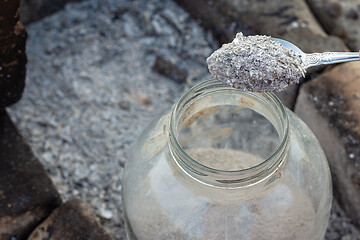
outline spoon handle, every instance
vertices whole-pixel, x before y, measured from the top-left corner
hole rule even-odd
[[[306,67],[310,67],[320,65],[327,64],[331,64],[343,62],[354,61],[359,61],[359,52],[326,52],[322,53],[318,53],[306,54]]]

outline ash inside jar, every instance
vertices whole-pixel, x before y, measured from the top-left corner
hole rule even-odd
[[[154,166],[146,175],[146,180],[136,187],[137,194],[128,205],[125,218],[136,239],[168,240],[190,239],[205,240],[230,239],[245,239],[249,240],[270,239],[284,240],[293,239],[300,239],[313,240],[317,239],[315,227],[316,213],[310,199],[304,190],[293,188],[298,183],[289,175],[282,175],[282,184],[270,185],[255,198],[251,197],[243,199],[241,203],[235,204],[225,198],[218,200],[207,198],[189,186],[185,187],[178,180],[182,178],[170,169],[167,160],[159,155],[160,160],[155,159]],[[234,163],[233,158],[243,158],[251,162],[261,160],[255,155],[236,150],[209,148],[197,148],[186,151],[192,156],[212,164],[221,164]],[[211,189],[209,194],[215,194],[216,190]],[[238,165],[230,168],[236,169]],[[245,229],[245,232],[238,229]]]
[[[298,83],[301,76],[304,76],[305,68],[300,55],[286,48],[278,42],[274,41],[268,36],[251,36],[245,37],[242,33],[238,33],[235,38],[231,43],[225,44],[211,55],[207,60],[208,67],[211,74],[218,80],[235,88],[245,91],[267,92],[272,91],[281,91],[294,83]]]

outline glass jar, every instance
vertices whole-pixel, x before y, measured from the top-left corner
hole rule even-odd
[[[324,238],[330,212],[332,196],[331,178],[327,161],[319,143],[308,127],[293,113],[284,107],[277,97],[271,93],[242,92],[214,80],[209,80],[199,84],[183,95],[179,101],[169,110],[163,113],[150,123],[134,144],[129,158],[126,163],[123,178],[123,211],[127,229],[128,239],[136,240],[151,239],[155,240],[190,239],[218,240],[233,239],[319,240]]]

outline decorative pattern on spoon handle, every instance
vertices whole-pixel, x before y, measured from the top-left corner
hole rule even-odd
[[[333,62],[332,61],[331,55],[334,53],[329,52],[325,52],[323,53],[319,53],[307,54],[307,63],[306,63],[309,67],[312,66],[316,66],[325,64],[329,64]]]
[[[326,64],[331,64],[344,62],[353,61],[358,61],[359,59],[359,52],[325,52],[323,53],[318,53],[306,54],[306,67],[310,67],[315,66]]]

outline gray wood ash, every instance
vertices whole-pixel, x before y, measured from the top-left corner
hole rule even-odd
[[[123,166],[128,157],[130,147],[145,125],[152,120],[155,115],[174,103],[192,84],[209,77],[204,59],[216,48],[217,44],[210,34],[206,33],[187,13],[172,1],[166,0],[88,0],[75,3],[69,3],[65,9],[26,27],[29,34],[27,53],[29,58],[26,90],[21,101],[9,109],[12,118],[39,157],[61,195],[66,201],[78,196],[92,206],[103,225],[116,240],[126,240],[125,230],[121,216],[121,195]],[[151,70],[159,55],[187,73],[187,83],[178,83]]]
[[[225,44],[211,55],[207,60],[208,67],[210,72],[214,77],[222,82],[240,90],[247,91],[265,92],[274,91],[282,91],[291,84],[298,83],[301,76],[304,76],[305,68],[300,56],[293,51],[286,48],[279,43],[273,40],[268,36],[262,36],[258,35],[245,37],[242,33],[238,33],[235,38],[231,43]]]

